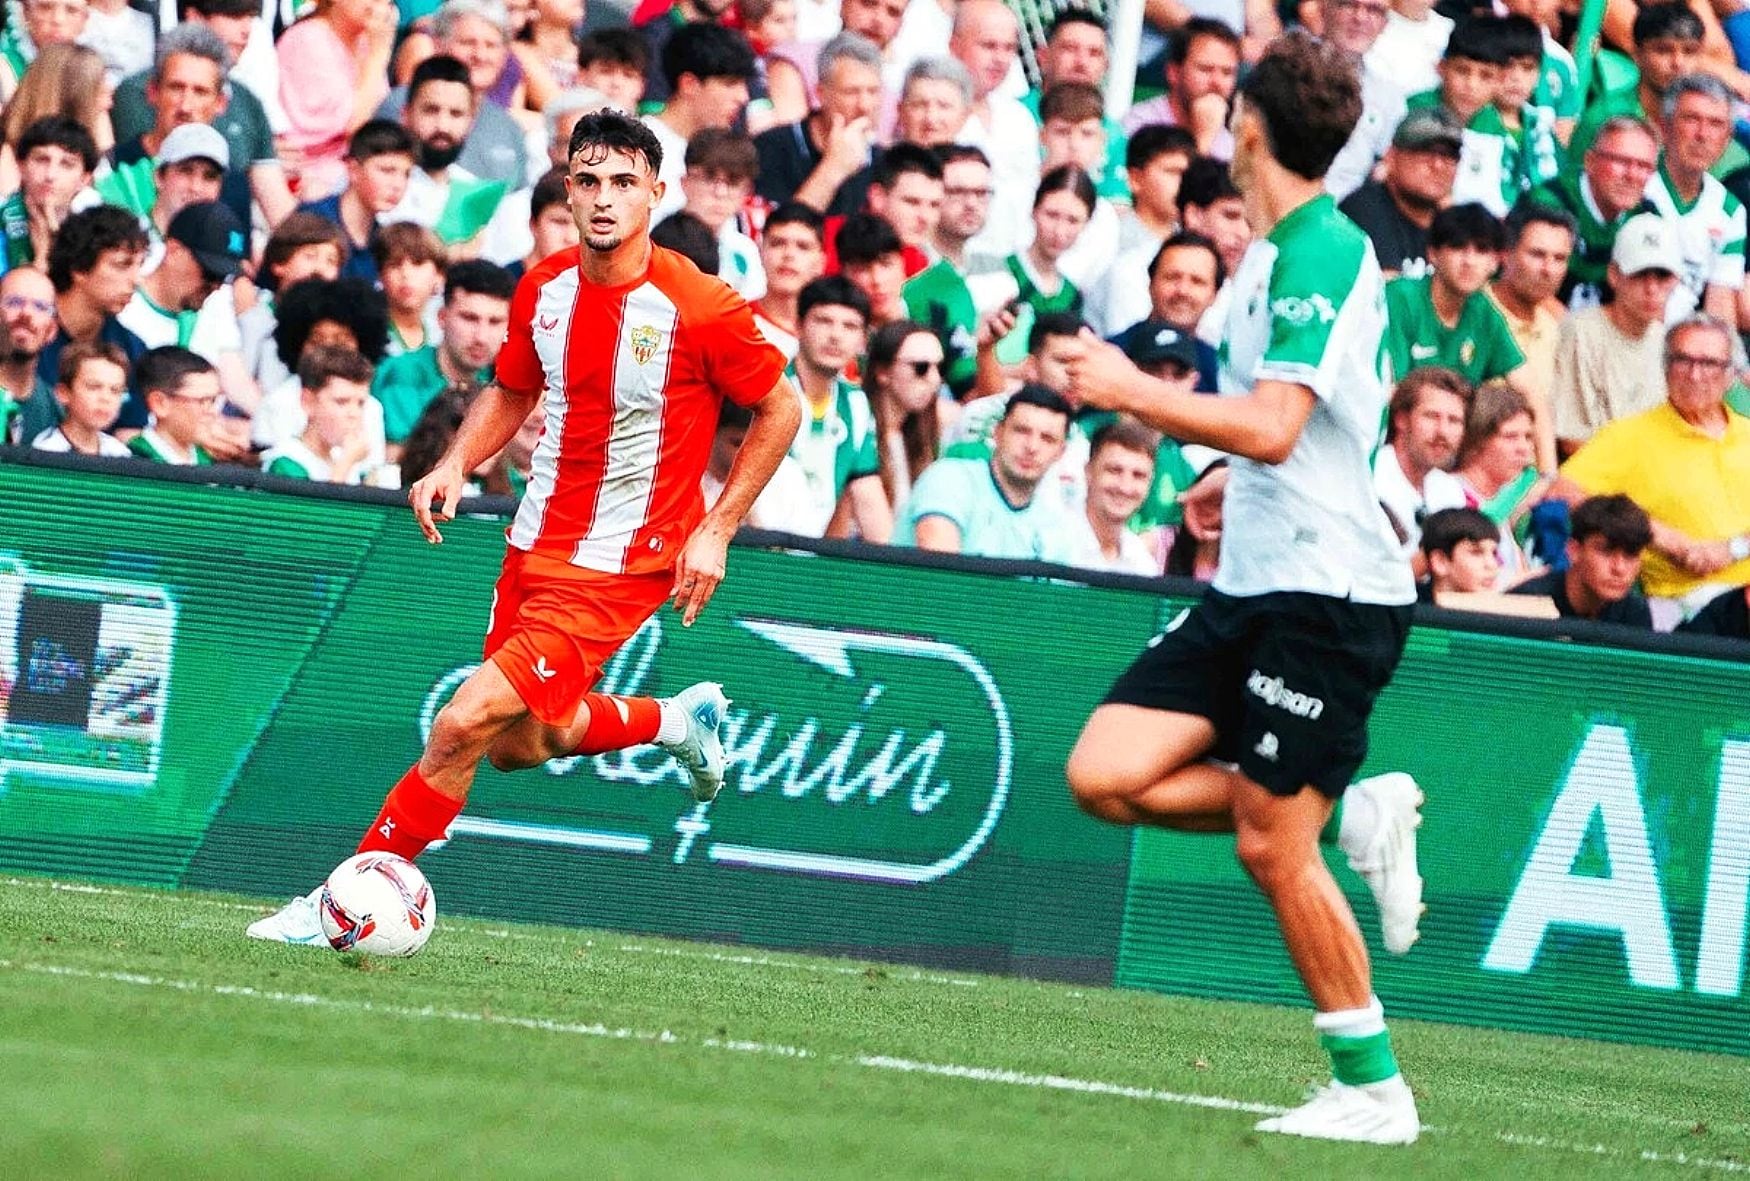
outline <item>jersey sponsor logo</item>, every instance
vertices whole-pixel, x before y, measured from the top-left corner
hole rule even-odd
[[[1411,358],[1418,361],[1431,359],[1437,355],[1438,347],[1434,345],[1412,344],[1410,350]]]
[[[1267,704],[1306,720],[1316,720],[1321,716],[1325,704],[1322,699],[1289,688],[1281,677],[1270,676],[1254,668],[1248,676],[1247,691]]]
[[[544,654],[532,665],[532,670],[535,676],[544,684],[555,676],[557,671],[550,668],[547,664]]]
[[[653,326],[645,325],[632,330],[630,337],[634,359],[641,365],[646,364],[653,358],[662,341],[662,333]]]
[[[1336,308],[1324,294],[1315,294],[1309,297],[1285,296],[1271,302],[1270,309],[1273,316],[1297,327],[1306,326],[1316,320],[1321,323],[1332,323],[1336,317]]]

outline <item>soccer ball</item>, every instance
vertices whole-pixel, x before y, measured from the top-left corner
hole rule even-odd
[[[412,956],[428,941],[436,921],[435,897],[427,878],[409,861],[391,853],[367,852],[348,858],[331,873],[321,889],[318,909],[322,930],[333,949],[387,956]]]

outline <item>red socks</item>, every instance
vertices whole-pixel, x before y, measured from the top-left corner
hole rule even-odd
[[[427,783],[415,764],[390,791],[379,815],[365,835],[358,848],[358,852],[384,851],[396,854],[409,860],[416,858],[429,843],[443,838],[449,825],[462,809],[462,803],[442,795]]]
[[[655,741],[662,717],[659,702],[651,697],[628,697],[591,693],[584,700],[590,716],[583,737],[573,754],[587,756],[626,748]]]

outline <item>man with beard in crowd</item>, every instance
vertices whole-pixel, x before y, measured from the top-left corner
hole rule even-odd
[[[402,121],[415,142],[415,164],[401,202],[383,219],[387,222],[411,221],[431,229],[449,246],[470,241],[488,224],[507,188],[502,181],[481,181],[457,163],[476,116],[478,99],[471,86],[469,68],[456,58],[440,55],[424,60],[412,74]]]
[[[25,444],[57,423],[59,415],[51,383],[42,380],[37,373],[37,356],[55,336],[57,330],[55,290],[45,271],[32,267],[21,267],[0,276],[0,444]]]

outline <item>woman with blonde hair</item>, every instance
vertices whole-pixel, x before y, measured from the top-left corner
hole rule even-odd
[[[0,135],[5,143],[0,149],[0,192],[10,192],[19,188],[20,178],[13,146],[19,142],[26,128],[41,118],[58,115],[74,119],[89,131],[101,155],[114,148],[115,138],[110,113],[114,95],[101,57],[92,49],[70,44],[55,44],[43,48],[26,72],[0,120]]]

